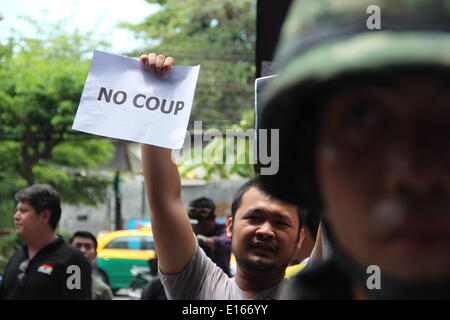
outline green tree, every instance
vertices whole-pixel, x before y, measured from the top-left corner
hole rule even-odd
[[[1,238],[0,239],[0,275],[4,275],[5,268],[9,260],[15,251],[20,248],[21,244],[21,240],[17,237],[15,233],[13,233]]]
[[[69,33],[59,24],[47,26],[30,21],[36,29],[37,36],[30,39],[19,35],[10,39],[8,43],[0,46],[0,226],[12,226],[13,195],[21,188],[34,183],[51,183],[62,194],[64,203],[83,203],[93,205],[105,198],[107,186],[111,183],[110,178],[100,174],[96,169],[111,157],[114,149],[111,143],[97,137],[76,132],[71,129],[90,63],[88,54],[103,44],[93,42],[88,34],[83,35],[76,31]]]
[[[138,38],[142,38],[148,42],[147,47],[129,54],[135,56],[152,51],[174,56],[178,65],[192,65],[201,64],[201,71],[199,76],[191,119],[191,127],[194,120],[203,120],[205,127],[227,128],[232,124],[238,123],[243,111],[252,109],[253,105],[255,30],[256,12],[254,0],[145,0],[150,3],[158,3],[161,7],[159,11],[147,17],[142,23],[137,25],[123,24],[123,26],[135,31]]]
[[[224,136],[216,137],[203,148],[192,149],[189,154],[182,156],[178,163],[179,172],[181,177],[209,180],[215,178],[224,179],[228,179],[234,176],[249,178],[255,176],[254,165],[254,141],[246,135],[248,129],[254,129],[254,115],[252,111],[245,111],[241,121],[237,124],[231,126],[226,131],[235,135],[234,137],[228,136]],[[241,134],[240,138],[237,137]]]

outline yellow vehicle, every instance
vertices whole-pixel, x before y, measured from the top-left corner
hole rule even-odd
[[[108,233],[101,236],[97,239],[98,243],[97,254],[97,264],[100,274],[113,290],[128,287],[133,278],[130,270],[135,266],[145,268],[149,268],[148,260],[156,257],[154,247],[153,236],[151,231],[148,227],[137,230],[121,230]]]
[[[285,274],[285,278],[289,279],[292,277],[293,277],[305,267],[306,267],[307,264],[305,263],[300,263],[302,264],[298,264],[287,267]]]

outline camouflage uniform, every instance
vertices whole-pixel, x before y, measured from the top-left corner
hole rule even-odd
[[[300,0],[293,3],[283,28],[275,59],[275,70],[278,75],[267,87],[263,99],[263,112],[261,128],[280,128],[280,169],[276,175],[262,177],[263,184],[268,191],[279,199],[316,210],[322,210],[323,206],[315,175],[314,143],[318,116],[313,109],[319,105],[321,96],[326,94],[326,84],[344,75],[355,74],[372,74],[385,70],[406,70],[411,66],[428,66],[440,68],[450,68],[450,1],[438,0]],[[335,276],[340,272],[338,265],[327,265],[313,275],[297,279],[294,288],[284,298],[351,298],[348,278]],[[367,23],[374,11],[368,11],[375,4],[381,11],[381,30],[369,30]],[[321,277],[322,286],[315,286]],[[292,147],[292,141],[296,141],[296,148]],[[325,232],[331,232],[327,225]]]

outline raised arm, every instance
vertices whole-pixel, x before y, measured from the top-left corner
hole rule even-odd
[[[162,272],[169,275],[179,273],[188,264],[194,253],[196,246],[196,239],[191,226],[189,218],[185,211],[184,205],[181,198],[181,183],[177,167],[172,161],[170,149],[142,144],[141,147],[143,171],[147,195],[151,211],[151,222],[159,266]],[[158,73],[162,73],[169,72],[170,67],[174,65],[174,60],[170,56],[166,59],[163,55],[150,54],[141,56],[141,62]]]

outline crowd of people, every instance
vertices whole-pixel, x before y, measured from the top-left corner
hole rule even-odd
[[[169,149],[141,144],[142,164],[158,263],[159,278],[145,288],[143,298],[198,300],[333,299],[450,299],[450,107],[450,6],[440,0],[386,1],[377,3],[384,17],[381,31],[366,27],[367,9],[373,1],[339,1],[339,7],[330,0],[299,1],[292,4],[282,33],[275,60],[277,75],[265,89],[261,125],[263,129],[279,129],[279,171],[273,175],[261,175],[245,183],[231,200],[231,214],[224,227],[217,224],[212,200],[200,198],[186,210],[181,195],[180,176]],[[112,296],[103,284],[94,279],[91,263],[95,257],[96,241],[93,235],[78,232],[67,245],[54,231],[61,213],[59,195],[48,185],[33,185],[16,194],[15,232],[26,243],[11,259],[4,275],[0,295],[4,299],[88,299]],[[168,73],[175,64],[175,58],[151,53],[140,57],[143,66],[160,74]],[[231,278],[229,260],[232,252],[236,261],[236,274]]]

